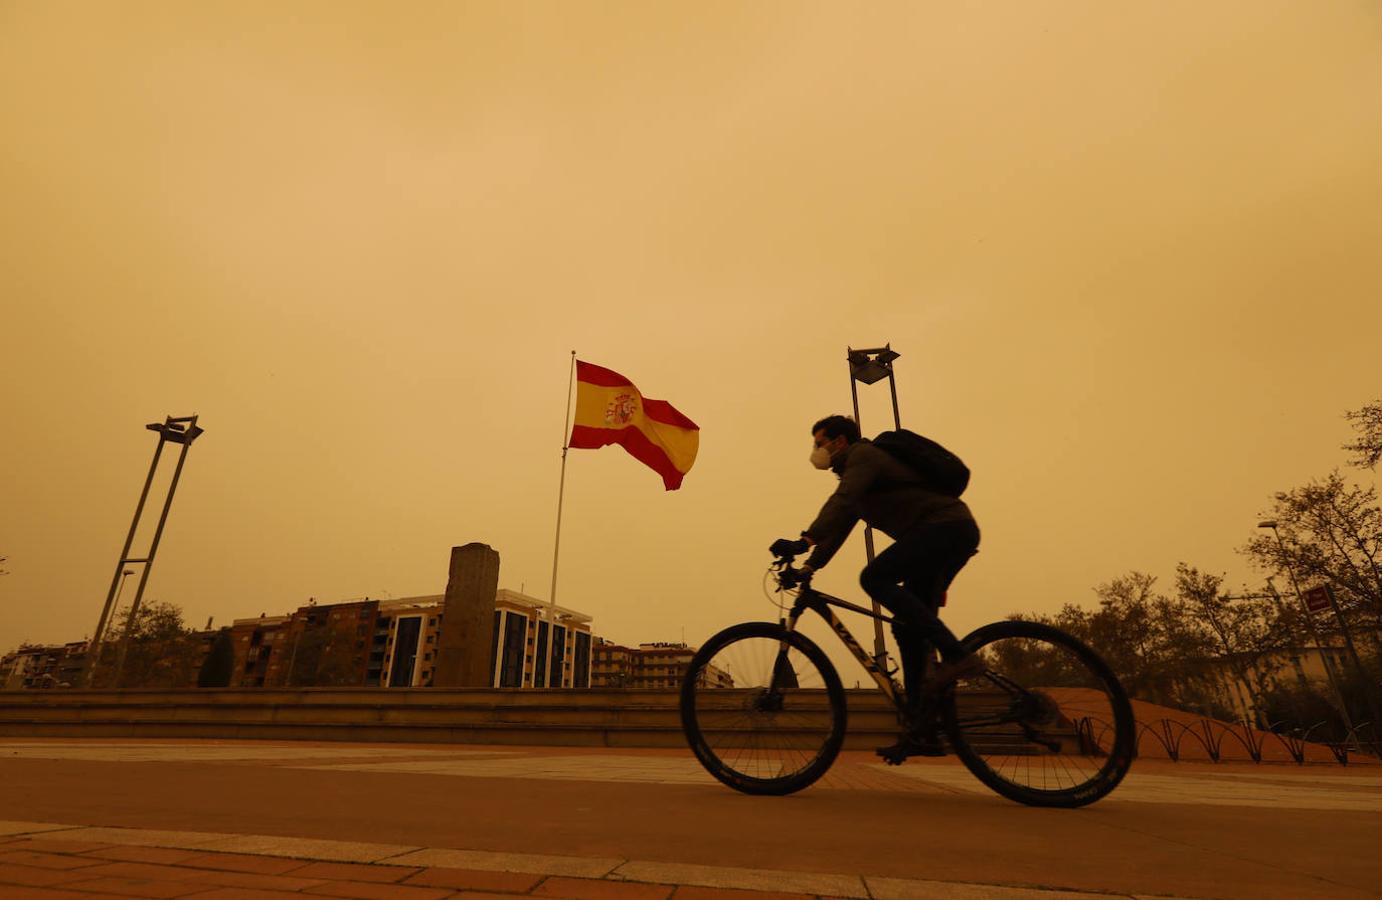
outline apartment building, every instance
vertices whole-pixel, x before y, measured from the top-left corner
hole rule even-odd
[[[591,686],[592,643],[591,616],[562,606],[550,606],[537,599],[518,592],[500,589],[496,600],[495,623],[493,639],[494,683],[495,687],[586,688]]]
[[[595,646],[592,673],[592,687],[620,687],[654,689],[672,689],[679,688],[689,665],[697,650],[683,643],[661,642],[645,643],[633,648],[602,641]],[[714,687],[733,687],[733,679],[728,673],[709,665],[702,674],[702,682]]]
[[[22,647],[0,657],[0,690],[16,690],[75,686],[80,684],[85,665],[87,642],[83,640],[64,644]]]
[[[304,606],[288,616],[237,620],[232,627],[236,658],[234,686],[345,686],[411,687],[432,686],[444,614],[444,595],[437,595]],[[493,666],[491,683],[496,687],[588,687],[590,683],[591,616],[561,606],[552,608],[536,598],[502,588],[496,594],[491,643]]]

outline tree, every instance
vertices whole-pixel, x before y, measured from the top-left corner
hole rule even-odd
[[[1195,627],[1193,618],[1186,614],[1183,600],[1168,597],[1155,590],[1156,576],[1134,571],[1096,587],[1100,608],[1086,616],[1083,626],[1087,640],[1120,675],[1131,695],[1157,703],[1178,706],[1204,707],[1207,702],[1201,671],[1211,651],[1201,629]],[[1066,626],[1078,629],[1082,626],[1066,610]]]
[[[1345,412],[1345,416],[1359,434],[1356,443],[1344,445],[1343,449],[1353,452],[1356,458],[1351,463],[1360,468],[1375,469],[1379,461],[1382,461],[1382,400],[1366,405],[1358,410]]]
[[[1135,571],[1095,587],[1100,606],[1092,611],[1069,603],[1054,616],[1040,616],[1036,619],[1066,631],[1092,647],[1109,664],[1132,696],[1161,704],[1204,706],[1204,692],[1196,687],[1195,668],[1204,658],[1205,641],[1193,629],[1187,628],[1180,602],[1155,592],[1156,577]],[[1010,665],[1020,664],[1026,671],[1050,679],[1051,661],[1009,660]]]
[[[1083,624],[1089,641],[1116,671],[1123,673],[1132,692],[1149,696],[1161,696],[1162,692],[1157,689],[1157,670],[1162,666],[1153,651],[1157,636],[1155,609],[1157,597],[1153,590],[1157,579],[1149,574],[1134,571],[1096,587],[1095,592],[1099,599],[1099,608],[1085,618]]]
[[[1351,618],[1373,625],[1382,624],[1382,522],[1382,507],[1378,507],[1376,488],[1350,485],[1336,469],[1326,478],[1288,492],[1277,494],[1270,518],[1276,521],[1281,540],[1273,533],[1260,533],[1243,548],[1243,552],[1267,570],[1299,579],[1303,587],[1320,582],[1334,586],[1339,601]]]
[[[1156,577],[1136,570],[1095,587],[1100,605],[1092,610],[1068,604],[1055,615],[1036,618],[1068,632],[1090,646],[1108,662],[1132,697],[1219,718],[1237,718],[1231,695],[1236,692],[1241,706],[1274,684],[1276,667],[1269,655],[1282,643],[1277,608],[1270,599],[1234,600],[1222,593],[1223,579],[1182,563],[1178,566],[1175,597],[1156,591]],[[1060,686],[1057,660],[1040,658],[1025,648],[996,662],[1036,684]],[[1241,681],[1245,691],[1232,686]]]
[[[112,625],[107,639],[103,640],[100,650],[100,658],[93,684],[106,687],[185,687],[195,683],[196,674],[201,663],[204,642],[184,625],[182,611],[176,604],[165,602],[152,602],[141,607],[131,623],[127,618]],[[114,682],[122,643],[126,660],[117,686]]]
[[[1247,687],[1249,698],[1262,698],[1273,688],[1281,663],[1272,657],[1289,642],[1290,632],[1282,627],[1282,609],[1273,599],[1253,597],[1234,599],[1222,592],[1223,577],[1201,571],[1182,562],[1177,565],[1176,583],[1177,595],[1194,623],[1200,639],[1238,683]],[[1249,702],[1260,718],[1262,714],[1258,702]]]

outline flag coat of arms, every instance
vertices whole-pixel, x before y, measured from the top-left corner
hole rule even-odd
[[[627,378],[612,371],[586,362],[576,361],[576,406],[569,448],[594,449],[611,444],[619,444],[631,455],[662,476],[666,490],[677,490],[694,462],[698,451],[699,427],[666,401],[645,398]]]

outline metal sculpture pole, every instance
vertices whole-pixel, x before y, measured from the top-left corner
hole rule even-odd
[[[847,359],[849,364],[854,417],[856,424],[860,423],[857,383],[872,384],[886,377],[889,382],[892,407],[895,428],[900,428],[900,417],[892,362],[901,355],[890,349],[890,344],[880,348],[855,350],[847,347]],[[886,647],[881,619],[875,617],[873,621],[874,627],[874,656],[881,669],[886,670]],[[872,528],[866,524],[864,535],[867,560],[871,564],[875,558],[875,553]],[[878,601],[871,598],[872,609],[876,617],[881,611]]]
[[[197,425],[197,416],[167,417],[164,423],[146,424],[147,429],[158,433],[160,437],[125,541],[97,627],[87,652],[86,683],[90,687],[99,662],[101,641],[109,625],[117,592],[123,586],[122,576],[127,565],[142,564],[143,568],[137,589],[126,616],[124,633],[121,640],[112,685],[118,687],[127,651],[129,633],[137,615],[188,451],[192,443],[204,430]],[[165,443],[181,443],[182,449],[163,506],[150,548],[144,557],[134,558],[129,556]]]

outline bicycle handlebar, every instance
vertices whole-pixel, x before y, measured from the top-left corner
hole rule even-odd
[[[789,590],[809,582],[811,575],[791,566],[796,557],[809,549],[809,543],[803,539],[792,539],[782,538],[774,542],[768,550],[776,557],[772,566],[777,572],[777,580],[782,590]]]

